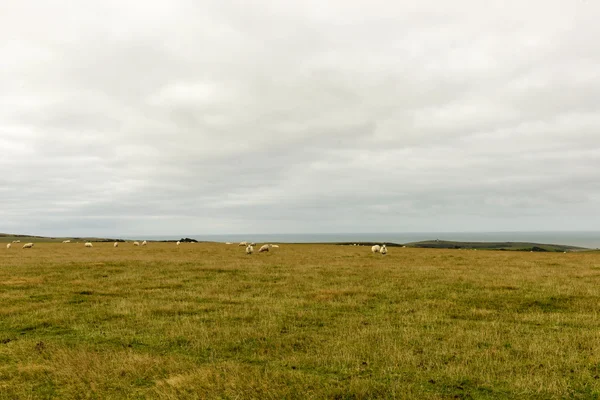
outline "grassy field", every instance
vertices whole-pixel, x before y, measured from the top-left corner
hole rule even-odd
[[[220,398],[231,399],[366,399],[370,398],[485,399],[591,399],[600,397],[600,253],[544,253],[393,248],[387,256],[372,255],[367,247],[320,245],[283,245],[269,254],[244,255],[244,248],[233,245],[152,243],[146,247],[97,243],[90,249],[81,244],[37,243],[33,249],[0,247],[0,399],[94,398],[98,399],[143,398],[172,399]]]

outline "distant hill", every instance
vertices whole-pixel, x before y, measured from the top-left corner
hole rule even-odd
[[[125,239],[104,238],[94,237],[50,237],[30,235],[20,234],[14,234],[0,233],[0,242],[9,242],[13,240],[40,242],[62,242],[63,240],[80,241],[105,242],[125,242]],[[180,242],[195,243],[200,243],[195,238],[180,238]],[[175,242],[178,240],[146,240],[149,242]]]
[[[30,237],[35,238],[44,238],[41,236],[28,235],[10,234],[4,233],[0,233],[0,237],[4,237],[13,238],[11,237],[20,238]]]
[[[467,249],[490,250],[518,251],[553,252],[576,251],[591,250],[583,247],[555,244],[546,244],[526,242],[467,242],[436,240],[427,240],[425,241],[413,242],[404,244],[389,242],[349,242],[327,243],[330,244],[351,246],[355,244],[361,246],[370,246],[385,243],[387,247],[402,247],[425,248],[452,249]],[[75,241],[114,242],[112,241],[124,242],[123,239],[85,237],[49,237],[29,235],[0,233],[0,241],[5,242],[14,240],[46,242],[60,242],[67,239]],[[180,242],[194,242],[198,243],[199,241],[189,238],[181,238]],[[174,242],[177,240],[160,240],[156,242]]]
[[[436,240],[424,241],[414,242],[406,244],[408,247],[427,248],[454,249],[470,249],[493,250],[529,251],[548,252],[553,252],[576,251],[587,250],[586,248],[574,246],[554,244],[545,244],[525,242],[463,242]]]
[[[49,237],[32,235],[20,234],[14,234],[0,233],[0,241],[6,242],[7,241],[17,240],[26,241],[51,242],[60,242],[64,240],[79,241],[109,242],[124,242],[124,240],[120,239],[105,238],[83,237]]]
[[[575,246],[551,244],[545,244],[526,242],[466,242],[435,240],[429,240],[425,241],[413,242],[403,244],[388,242],[347,242],[335,243],[341,245],[351,246],[355,245],[362,246],[370,246],[385,243],[387,247],[402,247],[425,248],[450,249],[468,249],[491,250],[516,251],[556,252],[573,251],[582,251],[590,249]]]

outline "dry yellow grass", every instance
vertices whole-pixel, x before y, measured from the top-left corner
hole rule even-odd
[[[245,255],[243,247],[221,244],[153,243],[141,248],[125,242],[115,249],[111,243],[95,243],[92,249],[82,244],[39,243],[32,249],[0,250],[0,398],[157,398],[161,399],[204,398],[256,399],[309,398],[491,398],[600,398],[600,253],[539,253],[411,249],[390,248],[388,256],[373,255],[368,247],[317,245],[284,245],[266,254]]]

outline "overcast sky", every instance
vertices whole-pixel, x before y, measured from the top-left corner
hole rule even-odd
[[[554,230],[600,230],[600,2],[593,0],[420,0],[156,1],[102,0],[60,1],[4,0],[0,4],[0,232],[52,235],[155,235],[251,233]]]

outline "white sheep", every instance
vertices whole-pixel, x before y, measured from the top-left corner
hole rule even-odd
[[[276,244],[270,246],[273,248],[279,248],[279,245],[274,245]]]
[[[138,246],[141,244],[139,242],[135,241],[133,243],[134,246]]]
[[[147,245],[147,241],[145,239],[141,244],[142,246],[146,246]]]
[[[118,245],[118,242],[115,242],[113,245],[114,248],[118,247],[119,243]]]
[[[246,254],[250,255],[251,254],[253,253],[253,246],[249,245],[247,245],[246,250]]]
[[[69,243],[72,241],[68,240],[64,240],[64,241],[61,242],[63,243]]]
[[[245,241],[241,241],[243,242],[240,242],[238,246],[248,246],[248,243]]]
[[[268,244],[264,244],[266,245],[261,246],[259,250],[259,254],[261,252],[268,252],[270,247],[270,245]]]
[[[227,245],[231,245],[233,243],[229,242],[224,243]]]
[[[13,240],[12,243],[20,243],[20,240]]]
[[[27,243],[23,245],[23,248],[32,248],[34,245],[34,243]]]
[[[175,243],[178,247],[181,243],[178,239],[177,243]]]
[[[378,245],[373,245],[371,249],[372,252],[375,253],[380,252],[380,246]]]
[[[383,244],[380,250],[380,254],[385,255],[387,254],[387,249],[385,244]]]
[[[85,247],[93,247],[93,244],[90,242],[86,242],[85,245]]]
[[[7,243],[6,248],[9,249],[11,248],[11,243]]]

